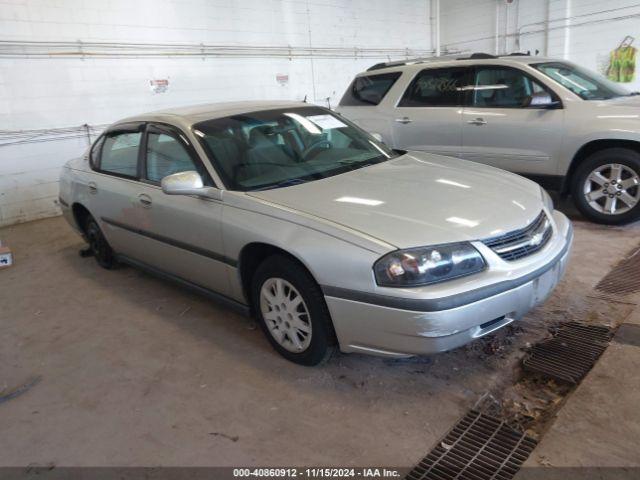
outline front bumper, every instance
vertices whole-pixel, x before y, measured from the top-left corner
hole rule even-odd
[[[555,235],[561,236],[565,241],[555,241],[557,251],[552,252],[553,257],[524,276],[497,283],[494,288],[479,289],[444,299],[431,299],[427,302],[418,299],[411,301],[386,297],[385,302],[373,302],[365,295],[348,297],[331,289],[325,290],[325,297],[342,351],[397,357],[436,353],[456,348],[494,331],[522,317],[531,309],[542,302],[549,296],[564,274],[570,253],[573,233],[570,222],[562,214],[555,212],[558,226]]]

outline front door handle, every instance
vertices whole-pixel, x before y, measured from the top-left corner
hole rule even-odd
[[[138,197],[138,198],[140,202],[143,206],[148,208],[149,207],[152,205],[152,201],[150,196],[145,194],[140,194]]]
[[[394,120],[398,123],[405,124],[411,123],[412,121],[410,118],[405,116],[405,117],[397,118]]]
[[[87,184],[90,193],[93,194],[97,193],[97,184],[94,182],[92,181]]]
[[[468,124],[481,126],[482,125],[486,125],[487,123],[487,121],[480,117],[475,119],[467,121]]]

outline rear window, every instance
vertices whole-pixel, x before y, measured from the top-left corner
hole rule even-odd
[[[386,94],[400,76],[402,72],[393,72],[381,74],[356,77],[341,100],[340,105],[345,106],[357,106],[378,105],[382,100]]]

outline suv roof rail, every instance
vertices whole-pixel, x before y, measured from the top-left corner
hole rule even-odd
[[[473,53],[467,57],[460,57],[456,59],[458,60],[479,59],[494,59],[499,58],[496,56],[491,54],[479,52],[475,53]]]
[[[403,60],[386,62],[382,62],[375,64],[366,70],[369,71],[381,69],[389,67],[399,66],[416,63],[422,63],[436,60],[443,57],[417,57],[419,58],[414,58]]]
[[[427,63],[440,61],[455,60],[482,59],[494,59],[499,57],[490,54],[478,52],[479,53],[473,53],[468,56],[462,56],[458,53],[454,53],[446,55],[426,57],[421,57],[402,60],[397,61],[383,62],[378,63],[371,66],[365,71],[370,71],[399,66],[420,63]]]
[[[500,55],[500,57],[519,56],[531,56],[530,51],[526,51],[528,52],[513,52],[508,54],[502,55]]]

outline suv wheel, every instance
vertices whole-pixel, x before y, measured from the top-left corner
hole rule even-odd
[[[329,358],[334,349],[335,341],[331,319],[320,288],[308,272],[295,262],[283,255],[275,255],[266,259],[258,268],[253,278],[251,295],[254,311],[267,337],[274,348],[284,357],[296,363],[309,366],[317,365]]]
[[[640,154],[633,150],[622,148],[611,148],[591,154],[577,169],[572,186],[572,194],[577,207],[588,219],[598,223],[616,225],[628,223],[640,218]]]
[[[89,217],[85,229],[86,236],[91,253],[95,258],[98,264],[105,269],[113,269],[117,263],[114,253],[93,217]]]

